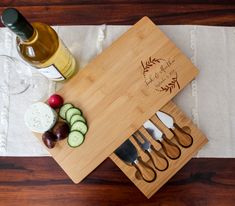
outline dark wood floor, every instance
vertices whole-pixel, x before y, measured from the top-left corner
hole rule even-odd
[[[228,25],[233,26],[235,23],[234,13],[235,13],[235,0],[209,0],[205,1],[201,0],[67,0],[38,0],[34,1],[30,0],[1,0],[0,5],[0,12],[5,7],[18,7],[30,21],[42,21],[49,24],[101,24],[105,23],[110,24],[132,24],[139,20],[143,16],[148,15],[156,24],[194,24],[217,25]]]
[[[0,206],[17,205],[38,205],[42,206],[61,205],[66,205],[71,206],[76,205],[129,205],[194,206],[213,206],[217,205],[222,206],[235,205],[235,159],[218,159],[214,158],[196,159],[192,160],[182,169],[156,194],[149,201],[141,193],[109,159],[106,160],[79,185],[74,185],[71,181],[54,161],[51,157],[32,158],[0,157]],[[39,0],[35,1],[25,0],[1,0],[0,5],[0,12],[6,7],[17,7],[31,21],[39,21],[51,24],[65,24],[69,25],[76,24],[132,24],[145,15],[149,16],[157,24],[188,24],[221,25],[235,26],[235,1],[215,0],[216,1],[209,0],[205,1],[199,0],[160,0],[156,1],[152,0],[102,0],[98,1],[92,0],[72,0],[68,1],[64,0]]]
[[[1,157],[0,162],[0,205],[34,205],[54,205],[58,206],[63,205],[73,206],[78,205],[144,205],[201,206],[214,205],[223,206],[234,205],[235,201],[235,159],[193,159],[149,200],[143,195],[109,159],[103,162],[100,166],[78,185],[73,184],[52,158],[47,157],[33,158],[17,158]]]

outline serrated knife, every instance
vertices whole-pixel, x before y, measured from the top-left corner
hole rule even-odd
[[[186,148],[190,147],[193,143],[193,139],[191,135],[185,131],[180,127],[177,124],[174,120],[170,115],[165,113],[161,111],[157,111],[159,112],[156,112],[156,115],[165,126],[173,133],[176,140],[182,147]]]
[[[134,166],[141,176],[143,180],[149,183],[154,182],[157,177],[157,175],[154,169],[147,163],[142,160],[141,156],[139,156],[137,150],[130,140],[128,138],[123,144],[116,149],[114,153],[119,157],[122,161],[131,166]]]

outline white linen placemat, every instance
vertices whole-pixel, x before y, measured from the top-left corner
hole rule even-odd
[[[198,153],[197,157],[235,157],[235,87],[232,82],[235,82],[235,28],[231,27],[186,26],[181,25],[179,26],[159,26],[168,36],[192,61],[200,70],[199,76],[180,93],[174,100],[188,116],[194,120],[194,121],[209,139],[209,143]],[[0,155],[9,156],[40,156],[49,155],[45,149],[25,126],[23,120],[23,116],[26,109],[31,103],[26,94],[15,96],[9,96],[9,94],[0,93]],[[128,26],[110,26],[103,25],[99,26],[54,26],[55,29],[74,55],[82,68],[92,59],[116,39],[130,27]],[[5,54],[19,58],[15,48],[14,35],[5,28],[0,28],[0,54]],[[55,83],[50,82],[48,95],[52,93],[56,90]],[[57,88],[62,85],[57,85]]]

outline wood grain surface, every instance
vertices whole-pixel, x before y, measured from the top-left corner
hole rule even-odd
[[[42,157],[38,158],[28,157],[21,158],[11,157],[0,157],[0,206],[17,205],[41,205],[45,206],[58,205],[80,206],[93,205],[121,205],[188,206],[231,206],[235,205],[235,159],[223,159],[209,158],[193,159],[182,169],[156,194],[149,201],[145,197],[111,160],[107,159],[94,171],[84,180],[80,184],[76,185],[71,181],[51,157]],[[105,23],[112,24],[132,24],[144,15],[148,15],[158,24],[193,24],[216,25],[224,25],[235,26],[235,0],[164,0],[124,0],[120,1],[114,0],[107,1],[83,0],[39,0],[35,1],[27,0],[0,0],[0,13],[6,7],[16,7],[25,14],[30,21],[39,21],[55,25],[58,24],[101,24]]]
[[[147,198],[151,197],[170,179],[186,164],[191,160],[191,159],[208,141],[204,135],[182,111],[177,105],[170,101],[165,106],[161,108],[161,111],[171,115],[176,123],[180,125],[183,128],[187,128],[190,134],[193,138],[193,143],[190,147],[186,148],[178,147],[181,154],[179,158],[173,160],[167,157],[167,161],[169,162],[169,166],[167,170],[160,172],[156,170],[157,176],[156,180],[150,183],[147,183],[140,178],[135,167],[125,164],[114,152],[110,157],[116,164],[126,175],[142,192]],[[157,118],[154,113],[150,119],[153,124],[155,124],[160,131],[162,131],[166,138],[176,145],[180,145],[176,141],[176,139],[173,134],[161,121],[161,120]],[[148,155],[144,152],[140,148],[132,136],[128,139],[134,144],[137,149],[139,155],[140,155],[144,162],[147,162],[154,168],[152,164]],[[143,132],[144,128],[145,127],[141,126],[140,130],[145,137],[151,144],[155,148],[160,147],[159,143],[155,141],[152,137],[147,131]],[[161,146],[159,151],[166,155]],[[144,170],[143,174],[146,174],[146,170]],[[152,172],[149,177],[153,177]],[[182,137],[181,133],[178,137]],[[157,156],[154,153],[153,156]],[[169,150],[169,147],[166,149]],[[149,174],[148,172],[146,176]]]
[[[84,143],[79,147],[75,149],[68,146],[67,141],[61,141],[52,149],[47,149],[53,157],[73,181],[77,184],[84,178],[111,154],[147,120],[157,111],[166,104],[197,76],[198,70],[192,63],[175,45],[149,18],[144,17],[133,26],[119,38],[112,43],[109,47],[96,57],[61,88],[57,93],[62,96],[65,102],[71,103],[82,110],[88,123],[89,129],[86,135]],[[41,134],[36,135],[43,145]],[[163,91],[162,88],[168,88]]]
[[[73,206],[87,206],[116,205],[120,206],[124,205],[165,206],[213,206],[217,205],[222,206],[234,205],[235,201],[235,168],[234,159],[193,159],[149,200],[148,200],[111,160],[106,160],[84,180],[80,184],[76,185],[69,179],[51,157],[30,158],[18,158],[0,157],[0,206],[17,205],[24,205],[53,206],[51,205],[62,206],[66,205]]]
[[[235,0],[209,0],[205,1],[201,0],[127,0],[69,0],[70,1],[62,0],[39,0],[35,1],[29,0],[1,0],[0,5],[0,12],[6,7],[16,7],[31,21],[41,21],[50,24],[68,24],[72,25],[81,24],[101,24],[105,23],[110,24],[132,24],[136,22],[145,15],[149,16],[156,24],[192,24],[215,25],[226,25],[231,26],[235,24]]]

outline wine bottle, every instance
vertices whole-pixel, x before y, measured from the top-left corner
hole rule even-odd
[[[1,17],[2,23],[17,35],[16,38],[17,50],[21,57],[27,62],[38,69],[39,73],[40,72],[48,78],[54,81],[63,81],[70,78],[76,71],[76,62],[73,56],[63,43],[54,30],[49,26],[45,24],[37,22],[30,24],[21,13],[17,10],[13,8],[8,8],[3,11],[3,13]]]

